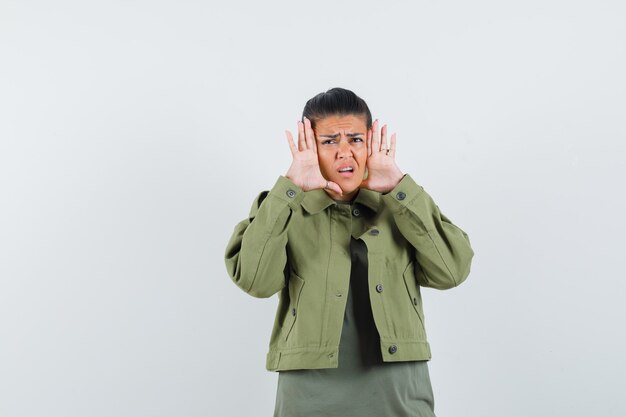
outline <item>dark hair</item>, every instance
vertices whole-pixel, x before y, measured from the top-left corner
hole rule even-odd
[[[318,94],[306,102],[302,116],[308,118],[311,122],[313,129],[317,121],[326,117],[336,115],[342,116],[349,115],[361,116],[365,118],[367,130],[372,127],[372,118],[371,113],[365,101],[350,90],[337,87]]]

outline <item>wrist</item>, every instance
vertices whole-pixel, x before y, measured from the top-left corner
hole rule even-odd
[[[393,185],[392,189],[396,187],[404,177],[406,175],[402,173],[399,169],[396,175],[394,186]]]
[[[302,188],[302,186],[301,182],[297,180],[296,176],[294,176],[290,169],[284,176],[286,178],[299,187]]]
[[[385,194],[391,191],[395,188],[397,187],[397,186],[401,181],[404,177],[405,174],[401,173],[403,172],[398,171],[391,182],[390,186],[385,192]]]

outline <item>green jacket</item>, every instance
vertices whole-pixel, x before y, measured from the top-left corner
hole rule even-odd
[[[474,253],[467,234],[442,214],[430,196],[407,173],[393,190],[384,194],[361,188],[352,204],[337,204],[322,188],[306,192],[285,177],[280,176],[271,190],[261,192],[254,201],[248,218],[236,225],[225,252],[225,261],[228,273],[236,285],[254,297],[269,297],[279,292],[279,300],[266,359],[266,370],[273,371],[338,367],[338,352],[351,269],[350,244],[351,237],[363,240],[367,247],[369,292],[373,316],[380,338],[381,351],[384,362],[431,359],[431,354],[425,331],[420,286],[444,289],[455,287],[467,278]]]

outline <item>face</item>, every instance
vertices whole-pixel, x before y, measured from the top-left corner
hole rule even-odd
[[[321,172],[326,180],[337,183],[343,191],[343,195],[339,195],[332,190],[324,189],[333,199],[338,200],[349,201],[355,196],[364,177],[367,160],[367,128],[364,116],[347,115],[343,116],[336,115],[321,119],[316,122],[314,130],[316,138],[318,157]]]

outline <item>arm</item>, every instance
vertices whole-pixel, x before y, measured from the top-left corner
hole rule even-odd
[[[440,289],[445,289],[455,287],[465,280],[469,274],[473,252],[467,234],[442,214],[430,196],[408,175],[401,172],[395,163],[396,143],[396,133],[392,135],[387,147],[387,127],[385,124],[379,133],[377,119],[368,132],[368,144],[369,152],[368,163],[369,177],[362,185],[372,190],[382,193],[382,200],[390,209],[397,226],[404,237],[415,249],[415,257],[420,267],[415,273],[419,285]]]
[[[256,297],[269,297],[281,290],[286,284],[286,276],[287,256],[286,252],[287,238],[287,229],[294,210],[298,209],[306,191],[319,188],[328,187],[341,194],[342,190],[336,183],[326,181],[320,170],[314,133],[310,121],[305,117],[303,122],[298,121],[298,145],[294,141],[291,132],[285,131],[293,159],[291,166],[285,176],[280,176],[272,189],[261,193],[254,202],[248,219],[244,220],[237,224],[225,251],[225,260],[227,271],[235,283],[244,291]]]
[[[443,215],[431,197],[406,173],[396,186],[388,193],[382,195],[382,200],[390,209],[397,226],[402,234],[415,249],[415,257],[422,270],[423,274],[416,272],[419,285],[439,289],[447,289],[457,286],[466,279],[469,274],[471,263],[474,253],[471,247],[468,235]]]
[[[284,176],[280,176],[271,190],[260,193],[251,207],[249,217],[237,224],[225,250],[225,264],[229,275],[236,285],[249,294],[256,297],[263,298],[269,297],[281,290],[286,285],[284,272],[287,262],[286,248],[287,240],[287,231],[293,210],[298,207],[304,195],[303,190]]]

